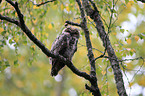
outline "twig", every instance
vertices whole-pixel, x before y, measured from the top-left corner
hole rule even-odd
[[[32,0],[28,0],[30,1],[34,4],[32,5],[36,5],[38,7],[42,5],[47,4],[47,3],[56,1],[57,0],[52,0],[44,2],[42,2],[39,4],[34,3]]]
[[[19,22],[15,19],[13,19],[7,16],[2,16],[0,13],[0,18],[1,20],[5,20],[11,23],[13,23],[19,26],[20,26]]]
[[[140,2],[145,3],[145,0],[138,0],[136,1],[142,1]]]
[[[73,64],[72,62],[60,55],[51,53],[50,50],[47,49],[44,44],[41,43],[32,33],[25,24],[23,17],[23,15],[22,15],[20,10],[19,9],[18,4],[16,1],[14,4],[14,2],[10,0],[5,0],[12,5],[15,9],[18,15],[19,19],[19,21],[16,20],[9,17],[0,15],[0,19],[2,20],[6,20],[7,21],[15,24],[18,25],[29,38],[29,39],[35,43],[42,51],[42,52],[48,56],[49,57],[56,58],[61,61],[65,64],[70,68],[72,72],[81,77],[85,78],[87,80],[91,81],[93,80],[92,77],[85,72],[82,72],[77,69]]]
[[[138,58],[130,59],[119,60],[119,62],[128,61],[132,61],[141,59],[144,60],[144,58],[142,57],[136,57]]]
[[[92,49],[99,51],[100,53],[104,53],[98,49],[92,47]],[[87,47],[87,46],[79,43],[78,44],[82,46]]]
[[[101,55],[96,58],[94,59],[96,60],[100,58],[110,58],[107,56]]]
[[[70,21],[65,21],[65,23],[75,26],[81,27],[81,24],[72,22]]]

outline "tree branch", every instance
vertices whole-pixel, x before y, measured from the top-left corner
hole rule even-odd
[[[138,0],[136,1],[142,1],[140,2],[145,3],[145,0]]]
[[[129,59],[119,60],[119,62],[128,61],[132,61],[141,59],[144,60],[144,58],[142,57],[137,57],[139,58]]]
[[[47,4],[47,3],[56,1],[57,0],[52,0],[44,2],[42,2],[39,4],[34,3],[32,0],[28,0],[30,1],[34,4],[32,5],[37,5],[35,6],[40,7],[42,5]]]
[[[2,16],[0,13],[0,18],[1,20],[5,20],[11,23],[13,23],[17,25],[18,26],[20,26],[19,21],[18,21],[7,16]]]
[[[87,89],[91,92],[93,92],[91,93],[95,96],[101,96],[100,90],[99,90],[97,82],[96,71],[95,62],[94,55],[92,51],[92,46],[90,38],[89,34],[90,35],[89,31],[87,27],[87,20],[86,19],[84,10],[80,1],[81,0],[76,0],[77,4],[78,2],[79,9],[81,13],[82,22],[81,23],[81,27],[85,34],[86,44],[88,52],[87,56],[88,56],[90,62],[91,68],[90,76],[91,75],[93,79],[93,81],[90,81],[91,85],[91,87],[88,87],[87,85],[86,89]]]
[[[75,26],[81,27],[81,24],[72,22],[70,21],[65,21],[65,23]]]
[[[107,51],[109,57],[110,63],[111,61],[111,66],[114,72],[114,73],[116,84],[118,91],[119,96],[127,96],[127,95],[124,85],[123,78],[119,64],[119,62],[117,56],[115,54],[114,50],[111,45],[108,35],[106,34],[104,26],[100,17],[99,11],[95,8],[98,8],[95,6],[93,10],[90,5],[88,0],[82,0],[83,4],[83,5],[88,16],[90,16],[91,19],[93,19],[96,25],[96,28],[103,43],[103,45]],[[93,2],[92,0],[91,3]]]
[[[19,26],[23,31],[29,38],[29,39],[35,43],[41,50],[43,53],[49,57],[56,58],[61,61],[65,64],[70,68],[72,72],[81,77],[85,78],[87,80],[92,81],[92,77],[86,73],[84,72],[79,71],[73,64],[73,63],[66,58],[63,57],[63,56],[56,54],[51,53],[51,51],[46,48],[44,44],[40,43],[42,42],[38,40],[32,33],[25,24],[23,17],[23,15],[22,15],[20,10],[19,9],[18,4],[16,1],[15,3],[10,0],[5,0],[12,5],[15,9],[18,15],[19,19],[19,21],[16,20],[9,17],[0,15],[0,19],[3,20],[5,20],[11,23],[13,23]]]

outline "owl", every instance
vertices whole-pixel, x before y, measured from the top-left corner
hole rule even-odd
[[[79,30],[76,28],[74,28],[70,26],[66,27],[68,28],[65,28],[62,32],[56,39],[53,43],[51,49],[51,51],[52,53],[61,55],[66,58],[70,60],[71,61],[74,54],[77,50],[77,43],[80,35],[79,34]],[[65,66],[65,64],[59,60],[58,60],[55,58],[50,58],[50,64],[52,64],[51,73],[52,76],[56,76],[61,69]]]

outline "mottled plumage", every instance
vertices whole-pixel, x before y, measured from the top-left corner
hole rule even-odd
[[[77,49],[77,44],[79,37],[79,32],[77,28],[73,28],[69,26],[70,27],[65,28],[62,33],[62,34],[58,36],[56,40],[54,41],[52,45],[51,52],[53,52],[55,54],[59,54],[66,58],[69,58],[67,59],[72,60],[72,58]],[[50,62],[52,65],[51,74],[52,76],[56,76],[58,74],[59,70],[60,70],[66,65],[64,64],[60,61],[55,58],[50,58]]]

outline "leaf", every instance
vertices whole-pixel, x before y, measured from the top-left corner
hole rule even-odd
[[[9,38],[9,42],[10,44],[15,43],[14,40],[10,39]]]
[[[66,9],[69,13],[70,10],[69,7],[67,5]]]
[[[145,81],[144,83],[145,79],[145,76],[141,76],[138,81],[138,84],[141,86],[145,87]]]
[[[141,38],[139,39],[144,39],[145,35],[145,33],[141,33],[137,35]]]
[[[52,29],[53,25],[52,27],[52,24],[49,24],[48,27],[50,29]]]
[[[37,19],[33,20],[33,23],[36,24],[37,23]]]
[[[58,0],[54,1],[54,5],[55,5],[59,2],[57,1]]]
[[[122,32],[126,31],[124,29],[120,29],[120,32],[124,33]]]
[[[125,0],[126,5],[129,1],[130,0]]]
[[[34,26],[31,30],[32,34],[34,34]]]
[[[65,9],[64,8],[63,4],[61,4],[61,10]]]
[[[125,41],[129,44],[131,44],[131,39],[130,38]]]
[[[134,0],[135,3],[137,3],[137,0]]]
[[[101,71],[102,75],[105,75],[106,73],[106,71]]]
[[[139,36],[136,36],[134,37],[137,42],[139,40]]]
[[[14,62],[14,66],[18,67],[16,66],[20,65],[18,64],[18,60],[15,60]]]
[[[8,67],[10,66],[9,61],[6,60],[5,62],[5,66]]]
[[[115,9],[111,10],[114,12],[112,13],[117,13]]]
[[[27,41],[25,39],[23,42],[24,45],[27,45]]]
[[[0,33],[4,31],[4,29],[2,28],[0,28]]]
[[[134,52],[130,51],[130,55],[132,56]]]
[[[52,27],[54,27],[54,23],[52,21],[51,23]]]
[[[38,7],[35,5],[34,4],[33,9],[39,9],[39,7]]]

